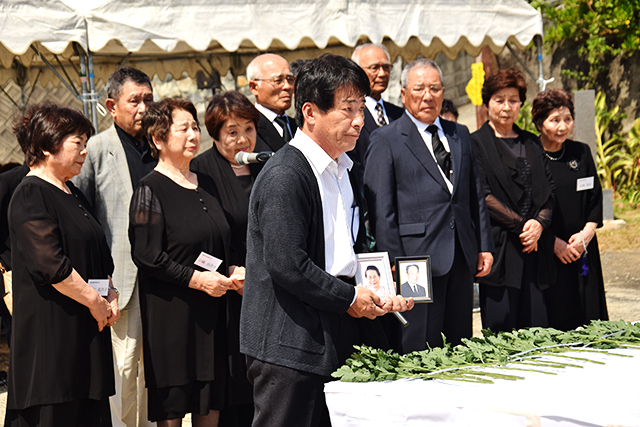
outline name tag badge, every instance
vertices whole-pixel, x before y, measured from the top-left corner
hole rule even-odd
[[[583,191],[591,189],[595,188],[594,187],[594,176],[590,176],[592,177],[589,177],[577,179],[577,187],[576,191]]]
[[[210,271],[216,271],[221,264],[222,260],[204,252],[202,252],[198,257],[194,263],[195,265],[203,268]]]
[[[107,279],[89,279],[88,284],[99,293],[100,296],[104,297],[108,295],[109,285],[109,280]]]

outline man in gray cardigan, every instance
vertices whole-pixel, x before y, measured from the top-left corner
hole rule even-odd
[[[350,172],[353,163],[345,153],[353,149],[363,125],[364,96],[369,93],[369,81],[363,70],[347,58],[328,54],[304,64],[296,80],[296,120],[301,127],[292,141],[268,161],[254,185],[250,202],[248,229],[247,270],[242,308],[240,341],[241,351],[248,356],[248,376],[254,387],[254,426],[330,426],[322,386],[352,352],[352,345],[362,343],[385,348],[387,340],[375,318],[388,312],[405,310],[413,306],[413,301],[394,296],[383,301],[371,291],[363,287],[355,288],[356,252],[366,251],[367,243],[364,222],[365,207],[357,174]]]

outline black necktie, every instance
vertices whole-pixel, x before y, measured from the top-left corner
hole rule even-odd
[[[451,181],[451,157],[450,153],[446,151],[443,144],[438,135],[438,127],[432,124],[427,127],[427,131],[429,131],[432,135],[432,145],[434,154],[438,164],[446,177]]]
[[[288,123],[288,117],[285,115],[281,116],[276,116],[275,121],[280,125],[283,130],[283,135],[282,135],[285,142],[285,143],[289,142],[292,138],[289,128]]]

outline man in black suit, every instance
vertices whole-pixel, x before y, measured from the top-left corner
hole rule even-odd
[[[369,138],[372,131],[401,117],[405,110],[391,103],[382,100],[381,94],[388,88],[391,66],[389,53],[384,45],[367,43],[356,47],[352,55],[352,60],[358,64],[366,73],[369,79],[371,92],[365,99],[366,104],[364,123],[355,149],[347,153],[360,169],[360,173],[363,174],[364,157],[369,144]]]
[[[304,64],[296,80],[296,119],[302,126],[294,139],[268,161],[254,184],[249,208],[246,275],[241,316],[240,346],[248,361],[248,377],[254,387],[254,426],[330,426],[323,390],[323,385],[352,352],[354,344],[365,344],[385,348],[386,339],[376,317],[392,311],[402,311],[412,307],[414,301],[395,296],[387,297],[384,303],[369,288],[355,287],[356,253],[367,250],[362,193],[358,188],[357,174],[351,173],[352,162],[345,153],[354,147],[363,123],[364,96],[369,92],[368,78],[361,68],[347,58],[328,54]]]
[[[426,290],[423,286],[418,284],[419,274],[419,267],[415,264],[411,264],[406,267],[407,278],[407,282],[403,283],[401,287],[401,292],[402,296],[406,298],[411,297],[426,297]]]
[[[287,61],[279,55],[271,54],[264,54],[255,57],[247,67],[247,77],[249,81],[249,89],[256,99],[255,106],[261,114],[257,127],[257,138],[255,152],[268,151],[276,151],[283,147],[295,134],[297,127],[294,120],[286,115],[285,111],[291,107],[294,89],[295,78]]]
[[[371,143],[366,155],[364,176],[366,196],[370,211],[370,223],[379,251],[388,251],[389,257],[430,255],[432,262],[432,277],[433,303],[420,305],[406,316],[410,326],[402,330],[402,350],[406,352],[425,349],[427,341],[431,347],[442,345],[441,333],[445,334],[449,343],[458,344],[462,338],[472,336],[473,276],[485,276],[491,270],[493,245],[488,213],[481,183],[472,151],[468,128],[461,125],[438,118],[444,95],[442,74],[436,62],[420,58],[403,69],[401,96],[406,112],[400,119],[371,133]]]

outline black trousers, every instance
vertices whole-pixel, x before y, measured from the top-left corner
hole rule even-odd
[[[409,325],[401,330],[402,338],[402,353],[406,354],[415,351],[425,350],[428,343],[432,348],[442,346],[443,342],[441,334],[445,335],[447,342],[456,345],[460,343],[462,338],[471,338],[473,330],[472,328],[473,292],[474,273],[470,272],[459,242],[456,236],[456,247],[453,264],[449,272],[442,276],[432,277],[433,303],[417,303],[412,310],[402,313],[409,322]]]
[[[269,363],[247,356],[248,371],[246,376],[253,385],[254,401],[254,415],[252,427],[330,427],[331,424],[323,390],[325,383],[332,380],[331,378],[301,371]]]

